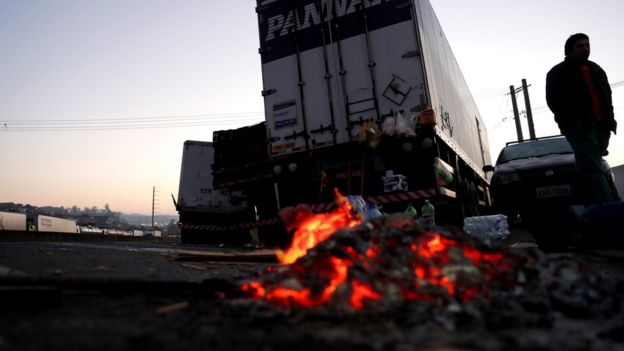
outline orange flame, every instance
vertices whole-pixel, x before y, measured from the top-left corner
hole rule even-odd
[[[265,288],[261,283],[254,281],[243,284],[242,291],[250,293],[253,298],[263,298],[270,302],[287,307],[292,305],[296,305],[306,307],[315,307],[327,303],[332,297],[338,287],[347,279],[348,273],[349,261],[332,257],[329,260],[330,266],[327,273],[328,282],[321,293],[313,296],[311,289],[307,288],[299,290],[281,286],[267,292]],[[360,289],[370,289],[359,294],[363,297],[358,297],[360,304],[362,299],[372,294],[370,287],[364,287]]]
[[[359,215],[354,214],[351,203],[335,189],[336,203],[339,208],[329,213],[320,213],[311,215],[302,222],[293,237],[290,247],[285,251],[278,251],[277,256],[280,262],[286,264],[290,264],[294,262],[299,258],[305,255],[307,251],[328,238],[337,230],[343,228],[351,228],[361,223],[362,219]]]
[[[363,299],[369,299],[378,300],[383,297],[380,293],[376,292],[371,286],[365,283],[360,282],[356,280],[353,280],[352,285],[352,289],[353,289],[350,300],[350,305],[356,310],[360,310],[363,306]]]
[[[383,284],[397,284],[392,278],[385,283],[371,280],[367,283],[351,275],[352,267],[361,274],[362,270],[371,272],[371,276],[383,278],[383,272],[397,268],[392,268],[395,251],[407,258],[407,266],[413,277],[402,281],[406,284],[399,286],[402,298],[406,301],[435,299],[438,293],[422,288],[428,286],[441,293],[465,301],[482,292],[487,292],[487,285],[471,285],[462,282],[461,274],[453,273],[452,268],[464,261],[467,265],[471,263],[491,278],[496,276],[495,269],[507,269],[503,253],[484,253],[469,244],[446,237],[434,232],[421,231],[417,229],[404,231],[407,240],[403,240],[398,237],[388,237],[367,242],[369,246],[360,251],[351,247],[343,247],[344,256],[323,255],[313,256],[308,260],[298,260],[309,250],[328,238],[338,229],[354,227],[362,221],[359,215],[355,214],[349,201],[335,190],[338,208],[330,213],[312,214],[300,221],[291,245],[285,252],[279,252],[278,257],[282,263],[290,265],[291,272],[281,284],[272,284],[254,281],[243,284],[241,288],[253,298],[262,299],[273,304],[286,307],[297,306],[310,308],[326,304],[337,296],[336,302],[346,297],[350,306],[355,310],[363,309],[366,300],[380,300],[397,289],[386,289]],[[401,223],[394,228],[405,228],[411,224],[400,218],[396,223]],[[312,277],[313,284],[307,287],[308,276]],[[293,285],[288,282],[297,282]]]

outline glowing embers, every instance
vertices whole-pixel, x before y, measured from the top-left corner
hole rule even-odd
[[[296,228],[290,247],[284,252],[277,252],[278,258],[281,263],[289,264],[294,262],[299,258],[305,255],[307,251],[332,235],[337,230],[343,228],[351,228],[361,223],[362,219],[360,215],[354,212],[350,202],[335,189],[335,201],[337,208],[331,212],[313,214],[300,209],[295,215],[294,224]],[[304,218],[301,218],[303,213]]]
[[[380,217],[351,229],[340,229],[323,240],[289,265],[277,267],[265,273],[260,280],[246,283],[241,288],[254,298],[282,307],[317,307],[323,305],[349,306],[356,311],[370,304],[377,303],[389,304],[417,300],[433,301],[443,303],[468,300],[478,295],[487,296],[492,285],[515,284],[504,274],[518,265],[518,260],[498,252],[484,252],[474,247],[458,233],[426,231],[413,217],[402,215]],[[349,219],[342,219],[342,223],[355,224]]]

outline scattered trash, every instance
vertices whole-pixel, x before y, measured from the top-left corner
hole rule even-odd
[[[500,214],[495,215],[466,217],[464,220],[464,227],[463,229],[466,234],[474,239],[481,241],[487,244],[492,240],[502,240],[508,237],[510,234],[509,228],[507,220],[507,216]]]
[[[348,195],[350,196],[346,196],[346,197],[351,204],[352,209],[357,213],[363,218],[365,218],[367,214],[367,205],[365,201],[362,196],[358,195]]]
[[[186,301],[182,301],[182,302],[172,304],[161,307],[156,310],[156,314],[158,315],[162,315],[170,313],[187,308],[190,304]]]
[[[435,224],[435,207],[430,203],[429,199],[426,199],[424,204],[421,209],[422,223],[425,225],[434,226]]]
[[[417,210],[413,207],[412,203],[409,203],[405,211],[404,212],[412,216],[416,216],[418,215]]]
[[[407,177],[403,175],[399,174],[395,174],[390,170],[385,174],[387,175],[382,177],[383,182],[384,192],[404,191],[408,191],[408,186]]]
[[[377,204],[371,203],[367,205],[367,209],[365,219],[368,220],[382,216],[382,213],[380,212],[380,208]]]
[[[406,136],[408,137],[417,135],[414,133],[415,128],[415,123],[408,118],[404,117],[401,112],[397,112],[395,116],[396,120],[396,133],[400,136]]]
[[[392,136],[395,135],[396,131],[396,119],[393,117],[386,117],[383,121],[381,127],[384,135],[388,136]]]

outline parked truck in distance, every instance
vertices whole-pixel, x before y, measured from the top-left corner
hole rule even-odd
[[[179,213],[179,223],[181,231],[181,241],[186,242],[194,242],[199,241],[217,243],[239,240],[243,239],[230,234],[230,229],[226,225],[242,220],[241,212],[248,207],[246,199],[241,191],[232,192],[227,189],[214,189],[213,182],[212,166],[214,162],[214,148],[212,142],[206,142],[189,140],[184,143],[178,196],[176,208]]]
[[[306,203],[315,211],[327,211],[331,206],[335,187],[344,195],[361,195],[366,202],[381,205],[385,212],[403,211],[409,202],[419,209],[427,199],[436,206],[436,222],[460,224],[464,216],[475,215],[490,205],[488,180],[481,167],[491,163],[487,133],[479,112],[432,8],[428,0],[344,1],[322,0],[258,0],[257,4],[262,72],[265,121],[254,125],[231,130],[215,131],[212,138],[213,158],[203,160],[199,168],[211,174],[212,184],[206,174],[206,190],[239,194],[245,201],[217,216],[189,215],[188,203],[178,206],[182,227],[198,227],[192,237],[203,239],[212,235],[208,230],[213,223],[230,238],[248,234],[250,228],[258,228],[262,240],[266,242],[276,234],[275,226],[280,208]],[[183,160],[181,180],[189,169]]]
[[[28,231],[47,232],[72,233],[77,233],[78,231],[76,223],[76,220],[70,219],[65,219],[54,217],[42,215],[37,215],[33,221],[29,221]]]
[[[21,213],[5,212],[0,212],[0,230],[26,231],[26,226],[27,222],[26,215]]]

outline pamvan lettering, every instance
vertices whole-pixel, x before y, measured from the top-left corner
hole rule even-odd
[[[385,2],[391,2],[396,0],[335,0],[322,3],[322,12],[315,1],[306,5],[301,9],[291,10],[284,14],[280,14],[272,16],[267,20],[267,29],[264,41],[267,42],[276,38],[284,36],[299,30],[303,30],[340,17],[354,13],[358,10],[360,6],[367,8],[379,5]],[[322,19],[322,14],[326,15]]]

